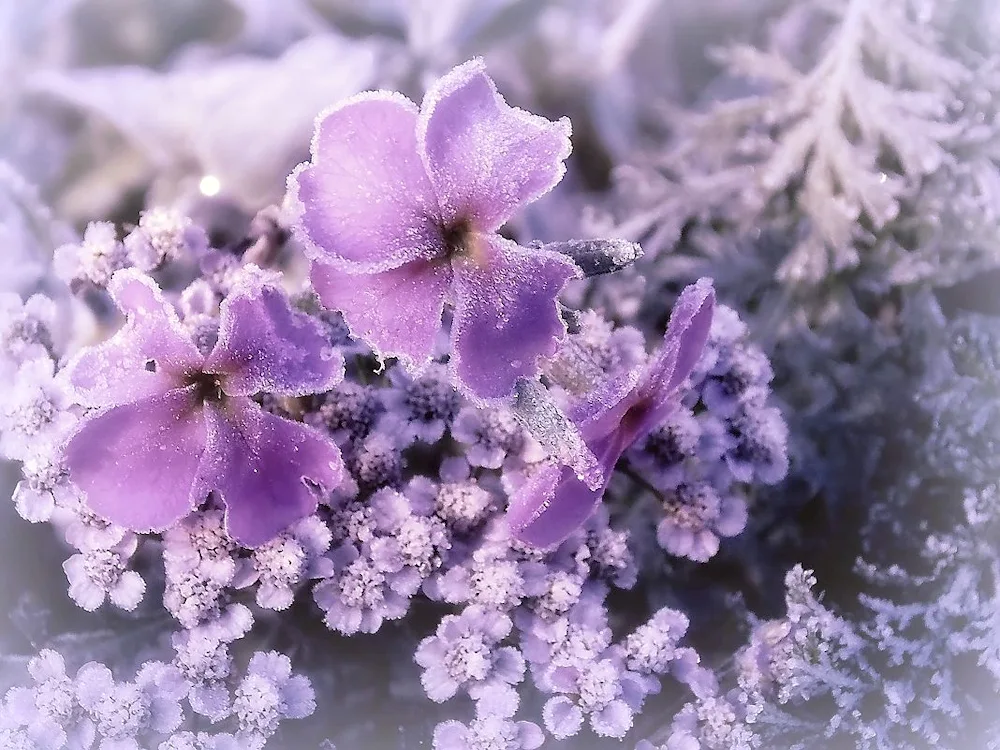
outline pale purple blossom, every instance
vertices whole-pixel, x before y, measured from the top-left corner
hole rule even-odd
[[[98,750],[140,750],[148,732],[169,733],[178,728],[183,716],[180,701],[187,693],[188,686],[174,667],[152,661],[142,666],[132,682],[116,683],[110,670],[102,664],[92,662],[82,666],[76,677],[76,692],[79,703],[93,720],[100,738]]]
[[[543,745],[545,738],[541,728],[532,722],[513,720],[518,702],[516,694],[510,695],[514,692],[497,686],[484,691],[482,699],[476,702],[476,718],[467,725],[453,720],[440,723],[435,729],[433,739],[433,750],[535,750]]]
[[[652,484],[657,487],[675,487],[685,476],[689,461],[697,454],[702,434],[701,424],[687,407],[680,406],[658,427],[637,443],[628,453],[629,462]]]
[[[483,545],[475,550],[469,559],[451,567],[429,581],[424,590],[432,598],[454,603],[477,604],[489,609],[508,611],[519,605],[526,599],[543,594],[546,589],[546,566],[541,562],[517,559],[510,555],[509,548],[497,545]]]
[[[290,661],[286,656],[273,652],[256,652],[251,659],[245,676],[236,688],[233,704],[233,713],[239,724],[238,738],[244,741],[266,740],[276,732],[280,723],[286,719],[300,719],[311,715],[316,709],[315,694],[308,677],[292,674]]]
[[[26,459],[22,466],[22,478],[14,489],[12,499],[19,515],[26,520],[33,523],[48,521],[52,519],[57,507],[72,509],[78,507],[80,500],[78,491],[68,480],[68,474],[60,455],[53,452],[36,454]]]
[[[590,553],[587,562],[594,576],[607,581],[620,589],[631,589],[638,579],[639,565],[629,544],[630,535],[627,530],[614,529],[609,526],[606,510],[599,509],[588,523],[585,542]]]
[[[24,460],[36,455],[51,452],[62,444],[72,431],[77,422],[76,417],[70,412],[70,397],[61,379],[56,376],[54,364],[48,357],[25,361],[14,375],[11,391],[0,408],[0,454],[10,459]]]
[[[325,430],[343,448],[352,447],[370,433],[384,409],[375,388],[349,381],[345,381],[336,385],[323,396],[317,408],[306,416],[307,422],[318,428]]]
[[[495,233],[519,208],[550,190],[560,180],[571,147],[569,121],[552,122],[506,105],[479,59],[453,69],[430,88],[420,109],[401,95],[384,92],[363,93],[329,109],[319,119],[312,147],[312,161],[298,168],[288,183],[299,212],[299,229],[313,263],[310,279],[326,306],[342,311],[353,333],[383,354],[394,356],[416,371],[431,360],[446,300],[454,306],[450,368],[460,390],[478,399],[493,400],[510,397],[518,378],[536,375],[540,357],[551,355],[565,331],[555,300],[566,281],[580,274],[575,265],[559,253],[519,246]]]
[[[324,622],[330,628],[346,635],[377,632],[386,620],[397,620],[403,617],[409,609],[410,599],[420,587],[420,573],[405,567],[397,554],[369,556],[360,552],[353,544],[344,544],[334,550],[331,555],[336,571],[332,577],[321,581],[314,587],[314,599],[324,612]]]
[[[118,608],[128,611],[135,609],[141,601],[146,589],[145,580],[136,572],[127,568],[128,563],[137,546],[137,538],[130,536],[111,549],[89,549],[72,556],[62,565],[69,581],[69,594],[76,604],[87,611],[94,611],[109,600]]]
[[[727,438],[727,449],[724,455],[725,460],[734,477],[739,481],[747,483],[755,479],[765,484],[776,484],[786,476],[789,466],[789,460],[787,448],[788,436],[788,426],[777,408],[753,404],[747,404],[734,415]]]
[[[598,736],[621,738],[631,729],[634,718],[652,687],[648,680],[624,667],[619,659],[611,657],[553,669],[550,676],[550,683],[558,695],[548,700],[544,709],[546,727],[558,738],[563,739],[576,733],[580,729],[579,715],[588,717],[591,728]]]
[[[630,670],[644,674],[662,675],[666,672],[672,662],[680,656],[678,645],[688,628],[689,620],[682,612],[666,607],[659,610],[645,623],[638,628],[626,638],[623,644],[625,663]]]
[[[574,470],[553,464],[531,476],[511,499],[507,520],[516,539],[541,547],[553,546],[562,540],[587,519],[599,504],[617,462],[626,449],[661,423],[676,408],[677,392],[698,361],[710,329],[714,304],[714,290],[706,278],[684,290],[675,306],[659,352],[642,371],[633,370],[611,379],[574,407],[572,415],[589,449],[598,460],[603,476],[599,482],[581,479]]]
[[[380,429],[373,432],[364,439],[348,457],[348,467],[361,492],[369,492],[385,487],[398,487],[402,484],[405,461],[398,438],[387,429]]]
[[[437,703],[449,700],[462,689],[475,697],[492,684],[517,684],[523,679],[525,668],[524,659],[516,648],[500,645],[510,634],[513,626],[510,618],[504,614],[474,604],[457,615],[447,615],[441,621],[434,636],[426,637],[417,648],[415,660],[423,669],[421,682],[428,696]]]
[[[190,684],[188,699],[193,710],[213,721],[218,721],[228,715],[231,707],[231,696],[227,681],[233,670],[233,661],[229,648],[230,644],[245,636],[254,621],[249,610],[244,605],[234,604],[221,611],[219,616],[200,625],[175,633],[172,637],[172,643],[175,653],[173,664]]]
[[[452,428],[452,435],[464,448],[464,455],[469,464],[476,467],[499,469],[509,455],[517,453],[524,446],[525,436],[523,427],[508,410],[468,406],[461,409]]]
[[[123,244],[133,266],[142,271],[149,272],[182,259],[194,259],[208,248],[208,240],[204,230],[176,209],[153,208],[142,213],[137,227],[125,237]]]
[[[402,430],[401,440],[406,444],[417,442],[433,444],[442,438],[454,419],[460,405],[460,397],[449,379],[446,366],[432,362],[418,375],[410,378],[401,367],[394,367],[390,370],[389,377],[392,387],[383,390],[383,401],[391,419],[398,421]]]
[[[164,607],[182,626],[190,628],[218,613],[221,601],[237,575],[238,569],[234,559],[227,558],[207,559],[192,565],[167,566],[166,571],[166,585],[163,598]]]
[[[127,254],[123,245],[117,238],[117,231],[111,222],[92,222],[86,227],[82,242],[64,245],[56,249],[53,258],[54,271],[59,278],[73,288],[77,288],[84,283],[103,288],[108,286],[115,272],[128,266]]]
[[[741,498],[731,495],[721,497],[713,486],[703,481],[691,481],[680,484],[676,487],[663,493],[661,502],[664,514],[657,526],[657,541],[668,553],[700,562],[707,561],[719,551],[721,537],[731,537],[740,533],[745,527],[748,515],[745,503]]]
[[[285,610],[292,604],[296,588],[308,579],[327,577],[332,573],[332,565],[325,554],[330,548],[333,536],[326,524],[317,516],[308,516],[292,525],[288,530],[253,550],[251,559],[257,581],[256,598],[257,604],[265,609]]]
[[[29,747],[65,748],[69,750],[85,750],[93,745],[95,734],[94,723],[85,715],[76,699],[74,681],[67,675],[63,658],[56,652],[45,648],[29,661],[28,670],[34,683],[32,687],[15,687],[8,692],[0,709],[0,714],[5,713],[20,726],[24,727],[26,736],[35,743]],[[12,742],[5,747],[17,747],[16,743]],[[4,739],[2,727],[0,729],[0,739]]]
[[[47,296],[40,294],[33,295],[23,302],[20,296],[10,293],[0,293],[0,372],[14,371],[23,363],[31,360],[51,357],[55,352],[54,336],[57,310],[54,302]]]
[[[230,296],[222,304],[219,343],[206,359],[191,342],[174,310],[151,280],[131,270],[116,274],[110,291],[128,318],[124,328],[103,344],[84,350],[71,361],[64,372],[76,402],[102,410],[85,420],[67,445],[67,461],[73,481],[85,494],[88,505],[97,513],[134,531],[164,530],[189,513],[215,490],[226,507],[226,526],[231,535],[249,547],[263,543],[317,507],[317,495],[303,480],[307,478],[331,490],[339,484],[343,470],[338,448],[309,427],[264,413],[249,397],[261,391],[294,395],[324,390],[342,379],[342,360],[326,344],[317,325],[308,316],[292,311],[285,297],[261,272],[249,267]]]

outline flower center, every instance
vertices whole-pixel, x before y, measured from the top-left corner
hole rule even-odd
[[[447,260],[467,259],[479,264],[483,264],[487,257],[483,239],[475,230],[470,220],[466,219],[459,219],[441,227],[441,235],[445,247],[443,257]]]
[[[210,373],[198,372],[193,375],[191,379],[191,384],[196,385],[199,399],[204,402],[221,402],[225,397],[219,376]]]

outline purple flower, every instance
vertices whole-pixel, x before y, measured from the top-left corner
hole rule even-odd
[[[129,559],[136,549],[137,540],[132,534],[113,549],[95,549],[71,556],[63,565],[69,582],[69,595],[85,611],[95,611],[109,598],[116,607],[128,611],[135,610],[146,591],[145,581],[138,573],[126,568]]]
[[[460,396],[448,380],[446,368],[437,362],[430,364],[420,376],[410,379],[400,367],[390,369],[389,378],[393,386],[383,392],[384,404],[392,419],[399,422],[401,439],[406,446],[417,441],[432,444],[440,440],[454,419],[460,404]]]
[[[471,466],[495,469],[500,469],[508,455],[515,453],[523,448],[525,441],[525,434],[521,425],[510,411],[505,410],[467,406],[461,409],[452,427],[452,436],[464,446],[464,456]]]
[[[205,231],[175,209],[154,208],[142,213],[139,224],[124,240],[123,244],[132,263],[138,268],[144,271],[156,270],[166,264],[187,256],[197,256],[207,249],[208,241]]]
[[[574,407],[572,417],[590,450],[597,458],[603,473],[603,484],[593,489],[570,468],[552,464],[533,474],[511,499],[507,519],[515,539],[539,547],[550,547],[564,539],[590,516],[599,503],[617,461],[630,446],[663,422],[676,406],[676,392],[697,362],[709,333],[714,308],[714,290],[706,278],[683,291],[673,311],[659,354],[650,361],[643,372],[633,370],[611,379]]]
[[[56,249],[53,256],[53,266],[56,276],[75,289],[82,284],[92,284],[99,287],[107,286],[115,272],[126,267],[128,262],[126,251],[122,243],[118,241],[115,226],[109,222],[92,222],[86,227],[82,242],[75,244],[67,244]]]
[[[734,537],[745,528],[747,520],[747,509],[743,501],[733,494],[722,498],[712,486],[704,482],[693,481],[683,483],[663,495],[662,504],[665,514],[657,525],[657,541],[662,548],[671,554],[704,563],[718,552],[720,545],[720,537]]]
[[[580,274],[574,264],[558,253],[519,246],[495,233],[521,207],[547,192],[561,179],[570,147],[568,120],[553,122],[507,105],[477,58],[456,68],[430,88],[420,109],[401,95],[381,91],[363,93],[332,108],[320,117],[312,146],[312,161],[300,167],[289,180],[290,194],[300,203],[300,231],[313,262],[311,279],[324,304],[342,312],[353,333],[381,353],[397,357],[415,371],[430,360],[446,300],[453,305],[451,369],[460,390],[482,401],[510,397],[518,378],[537,374],[539,357],[553,355],[565,331],[555,300],[566,281]]]
[[[512,647],[497,647],[512,631],[512,621],[507,615],[475,605],[465,609],[461,614],[444,616],[435,634],[422,640],[415,654],[415,660],[424,670],[421,681],[429,697],[436,702],[442,702],[455,696],[460,689],[466,689],[475,697],[490,685],[517,684],[524,678],[525,662],[519,651]]]
[[[55,303],[46,296],[39,294],[34,295],[23,302],[17,294],[0,292],[0,371],[15,370],[23,363],[34,359],[47,358],[55,349],[53,338],[57,312]]]
[[[628,732],[648,693],[653,689],[651,682],[628,670],[617,658],[602,658],[595,661],[583,662],[571,667],[560,667],[553,670],[550,678],[556,691],[562,694],[548,700],[543,711],[546,727],[560,740],[577,733],[581,727],[583,715],[589,715],[592,730],[599,736],[621,738]]]
[[[9,388],[6,399],[0,407],[0,455],[17,460],[25,460],[48,452],[58,447],[73,430],[77,421],[69,410],[68,398],[63,385],[55,375],[53,362],[46,357],[27,361],[20,366]]]
[[[134,531],[164,530],[186,515],[214,490],[226,506],[226,528],[231,536],[247,546],[260,545],[317,508],[317,496],[305,479],[333,490],[341,481],[343,467],[338,447],[307,426],[265,413],[250,398],[261,391],[292,396],[327,390],[343,377],[342,359],[327,345],[320,328],[309,316],[293,311],[281,291],[270,285],[262,272],[250,266],[221,307],[219,341],[207,358],[198,351],[155,283],[133,270],[118,272],[109,288],[128,321],[113,338],[76,356],[63,373],[78,404],[101,410],[85,421],[67,445],[67,466],[93,512]]]
[[[51,520],[57,508],[74,508],[79,502],[77,491],[68,480],[68,476],[60,456],[46,455],[42,454],[27,458],[22,466],[22,478],[17,485],[12,496],[15,507],[21,517],[33,523]]]
[[[6,711],[15,724],[26,728],[28,742],[23,746],[30,748],[64,748],[68,750],[85,750],[93,746],[95,735],[94,723],[85,716],[76,699],[74,682],[66,673],[64,661],[58,653],[46,648],[28,662],[28,669],[35,684],[32,688],[15,687],[7,693],[0,708],[0,746],[7,748],[18,748],[17,742],[4,735],[2,714]]]
[[[254,570],[253,578],[259,582],[256,594],[257,604],[263,608],[279,611],[289,608],[294,600],[295,588],[307,579],[325,577],[331,574],[329,559],[324,556],[331,546],[331,532],[327,525],[317,516],[309,516],[297,522],[286,531],[254,550],[251,557]]]
[[[511,688],[494,686],[486,690],[476,705],[476,718],[467,726],[457,721],[446,721],[436,726],[432,743],[435,750],[535,750],[544,744],[544,732],[533,722],[511,720],[518,706],[518,697]]]
[[[678,658],[682,650],[678,648],[678,643],[686,632],[689,625],[689,619],[681,612],[666,607],[658,610],[648,622],[642,625],[626,638],[624,645],[625,662],[628,669],[643,674],[664,674],[674,660]]]
[[[239,725],[238,739],[243,740],[245,746],[259,739],[265,740],[275,733],[283,720],[304,718],[312,714],[316,708],[315,693],[308,678],[301,675],[293,675],[289,658],[274,651],[255,653],[251,658],[246,675],[235,691],[233,710]]]
[[[180,700],[187,695],[188,687],[177,669],[161,663],[149,662],[143,665],[133,682],[116,683],[108,667],[92,661],[81,668],[76,677],[77,700],[94,722],[101,738],[99,750],[140,750],[139,742],[149,731],[161,733],[172,732],[182,723]]]

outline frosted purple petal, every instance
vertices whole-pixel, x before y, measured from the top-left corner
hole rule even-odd
[[[344,471],[339,449],[317,432],[302,424],[271,415],[246,398],[232,396],[222,406],[207,403],[205,411],[209,438],[199,474],[206,487],[218,492],[226,508],[226,528],[231,536],[246,546],[257,546],[271,539],[294,522],[314,512],[317,506],[317,493],[305,480],[331,490],[339,485]]]
[[[713,317],[715,294],[710,280],[704,278],[685,288],[678,299],[671,313],[669,324],[658,354],[648,366],[642,391],[644,396],[659,405],[666,401],[692,371],[707,341]]]
[[[674,395],[697,361],[707,340],[713,314],[714,292],[709,281],[704,279],[683,291],[673,312],[660,351],[641,376],[634,372],[610,379],[571,411],[573,419],[579,426],[582,436],[600,464],[606,486],[618,460],[628,448],[666,418],[675,405]],[[521,486],[511,500],[507,521],[516,539],[540,547],[547,547],[558,543],[584,522],[598,505],[604,489],[591,490],[569,468],[544,470]]]
[[[206,427],[195,385],[119,406],[86,421],[70,440],[66,450],[66,461],[72,481],[84,492],[86,502],[93,512],[114,523],[134,531],[163,530],[191,511],[203,497],[194,479],[206,442]]]
[[[343,358],[330,344],[318,322],[307,314],[292,310],[284,293],[279,289],[264,283],[259,274],[246,272],[239,286],[221,304],[219,339],[205,366],[207,372],[223,375],[223,388],[228,395],[239,396],[266,392],[277,395],[296,396],[327,391],[343,379]]]
[[[300,203],[302,225],[312,258],[360,270],[379,271],[394,268],[414,259],[431,257],[442,248],[437,207],[432,187],[417,152],[416,133],[417,107],[401,95],[384,92],[367,92],[349,99],[320,116],[312,147],[312,160],[290,177],[290,188]]]
[[[508,220],[521,205],[531,202],[557,184],[565,171],[564,161],[571,151],[569,120],[554,121],[508,106],[487,74],[482,59],[474,59],[455,68],[431,87],[424,99],[420,113],[418,142],[446,221],[467,220],[479,231],[493,232]]]
[[[130,403],[154,394],[161,394],[182,384],[184,374],[200,368],[203,358],[182,327],[175,311],[152,280],[134,270],[123,270],[115,274],[108,288],[119,308],[126,316],[125,325],[110,339],[98,345],[84,349],[66,365],[63,376],[75,401],[84,406],[106,407]]]
[[[466,258],[455,264],[455,316],[452,329],[454,373],[461,387],[482,399],[501,399],[511,394],[518,379],[531,376],[538,370],[538,358],[552,355],[566,330],[557,307],[556,298],[566,281],[578,274],[576,267],[563,257],[541,251],[525,249],[496,235],[480,235],[478,239],[485,245],[485,256],[480,263]]]
[[[413,368],[417,368],[431,358],[435,339],[441,326],[445,297],[451,281],[451,268],[446,264],[433,264],[419,260],[391,270],[370,274],[347,274],[330,265],[314,263],[311,272],[312,283],[324,305],[341,311],[353,334],[369,343],[377,351],[399,357]]]

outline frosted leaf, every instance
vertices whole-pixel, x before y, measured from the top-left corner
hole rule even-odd
[[[636,243],[620,239],[591,239],[549,243],[542,246],[545,250],[561,253],[570,258],[582,271],[585,277],[590,277],[612,273],[625,269],[641,257],[643,252],[640,246]]]
[[[532,435],[556,462],[569,466],[576,472],[578,477],[593,486],[601,482],[600,468],[597,459],[584,441],[579,429],[564,413],[546,389],[539,382],[522,379],[518,382],[513,412]]]

